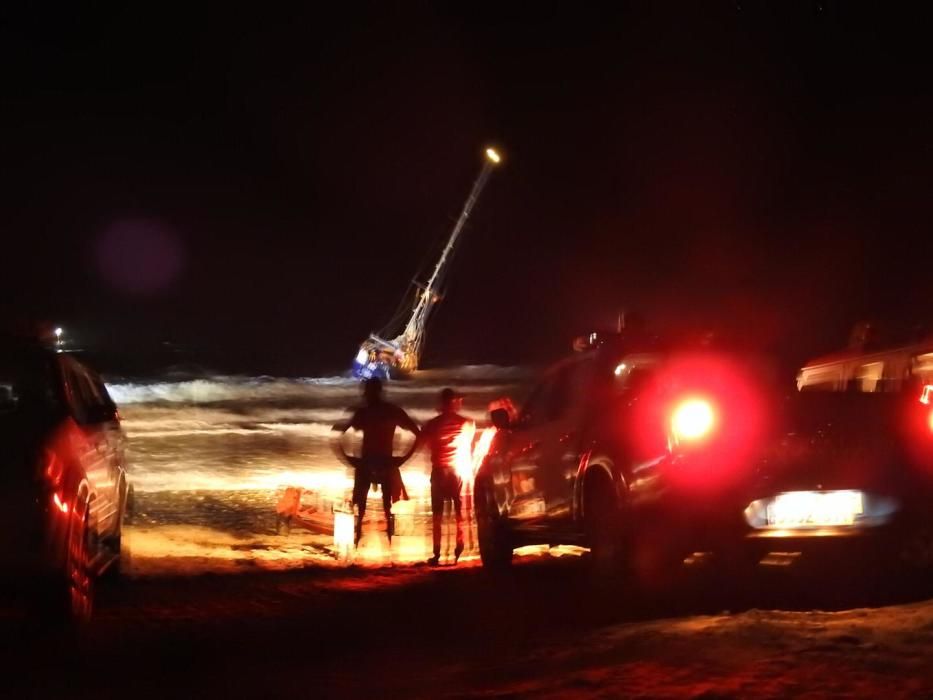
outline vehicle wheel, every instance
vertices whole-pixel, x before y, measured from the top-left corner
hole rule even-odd
[[[130,516],[133,495],[132,486],[129,486],[126,493],[125,498],[117,528],[115,533],[107,538],[105,542],[107,548],[113,554],[114,558],[112,562],[105,570],[103,577],[109,580],[113,580],[119,578],[122,572],[126,571],[128,562],[128,553],[124,552],[122,546],[122,534],[124,525]]]
[[[507,569],[512,563],[513,550],[491,494],[484,486],[477,490],[476,501],[477,535],[481,560],[484,568],[495,570]]]
[[[123,522],[131,524],[135,513],[135,492],[132,484],[128,485],[125,497],[125,502],[123,512]]]
[[[620,516],[611,483],[607,477],[592,477],[587,481],[584,496],[584,525],[586,537],[591,551],[593,561],[599,571],[617,570],[620,566],[622,557],[622,543],[620,531]]]
[[[56,577],[41,580],[35,589],[31,604],[35,607],[31,614],[41,624],[57,628],[61,626],[82,625],[91,619],[95,594],[95,580],[91,567],[92,555],[93,550],[87,512],[82,517],[72,520],[67,537],[64,568]]]
[[[68,615],[75,622],[85,622],[89,620],[93,611],[95,591],[95,578],[91,568],[93,553],[88,514],[86,510],[81,521],[73,522],[69,536],[66,575]]]

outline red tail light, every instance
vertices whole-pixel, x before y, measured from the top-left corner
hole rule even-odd
[[[40,459],[39,470],[40,472],[39,477],[49,488],[56,489],[61,485],[64,475],[64,466],[62,462],[55,452],[48,449],[44,449]]]
[[[679,441],[696,441],[705,438],[713,431],[716,421],[716,414],[711,402],[701,398],[690,398],[679,403],[674,410],[671,419],[671,426],[674,437]]]

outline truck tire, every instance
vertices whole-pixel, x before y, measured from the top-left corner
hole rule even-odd
[[[595,474],[588,477],[585,483],[583,516],[586,539],[591,551],[592,559],[598,571],[603,572],[617,571],[622,563],[622,541],[620,529],[620,515],[617,502],[610,479],[600,474]]]
[[[513,549],[492,495],[488,487],[478,485],[476,492],[476,505],[477,531],[481,562],[484,568],[492,570],[506,570],[512,565]]]

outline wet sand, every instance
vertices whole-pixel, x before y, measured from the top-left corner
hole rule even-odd
[[[395,503],[396,533],[389,547],[380,494],[370,491],[363,528],[363,536],[357,548],[341,546],[334,538],[334,508],[341,509],[340,499],[317,493],[302,493],[301,507],[310,510],[301,521],[294,520],[289,530],[281,523],[277,532],[275,506],[283,492],[271,490],[244,490],[240,491],[202,491],[146,492],[136,495],[132,516],[124,535],[125,570],[132,577],[290,569],[311,565],[338,567],[351,565],[376,566],[409,564],[426,561],[432,554],[431,512],[429,500],[422,497]],[[475,528],[468,499],[465,505],[465,550],[459,561],[469,561],[477,557]],[[451,514],[447,512],[444,523],[442,557],[444,561],[452,561],[455,527]]]

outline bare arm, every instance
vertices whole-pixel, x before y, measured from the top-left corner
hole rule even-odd
[[[396,459],[399,466],[408,460],[420,446],[422,439],[422,432],[418,426],[404,410],[399,407],[397,418],[397,426],[403,430],[407,431],[413,434],[415,438],[410,448],[406,454]]]
[[[358,425],[360,421],[359,412],[355,411],[349,419],[344,421],[340,421],[333,425],[332,429],[336,434],[332,440],[332,448],[336,456],[342,461],[355,468],[359,463],[359,458],[347,454],[343,446],[342,437],[349,429]]]

